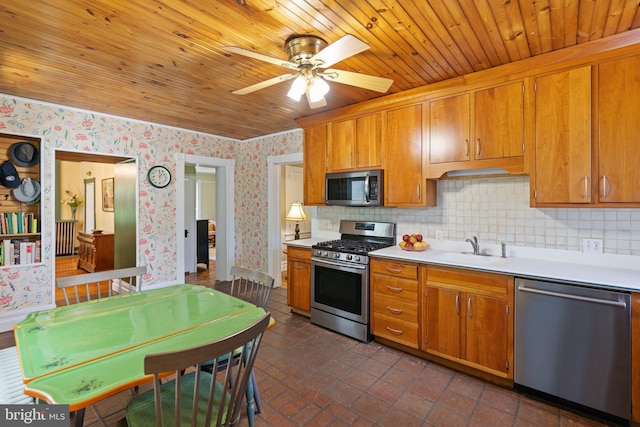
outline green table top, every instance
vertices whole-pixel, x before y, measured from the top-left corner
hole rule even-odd
[[[68,403],[72,411],[85,407],[108,396],[149,380],[143,373],[143,361],[146,354],[195,346],[233,334],[252,324],[265,314],[264,310],[244,301],[206,287],[190,285],[178,285],[169,287],[76,304],[30,314],[13,328],[24,377],[26,393],[53,403]]]

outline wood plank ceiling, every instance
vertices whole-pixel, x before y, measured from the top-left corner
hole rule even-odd
[[[277,58],[288,59],[282,45],[291,34],[315,34],[331,43],[350,33],[369,44],[371,48],[332,67],[390,78],[394,81],[388,93],[395,93],[639,28],[640,22],[639,0],[217,0],[53,0],[41,1],[5,0],[0,9],[0,93],[34,99],[240,139],[245,139],[298,127],[294,119],[379,97],[379,93],[331,82],[327,107],[310,110],[304,98],[298,103],[285,96],[291,83],[281,83],[248,95],[235,95],[230,92],[288,72],[285,68],[223,51],[220,46],[235,45]]]

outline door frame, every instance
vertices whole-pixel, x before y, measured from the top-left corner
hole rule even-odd
[[[138,254],[139,246],[138,244],[140,236],[139,229],[139,178],[140,174],[139,167],[140,164],[138,156],[127,155],[123,154],[99,152],[89,152],[81,150],[71,149],[59,147],[54,147],[50,165],[53,172],[52,186],[54,195],[59,201],[60,197],[54,192],[58,184],[57,180],[58,174],[56,163],[59,151],[71,155],[78,154],[78,159],[65,160],[80,163],[97,163],[106,164],[111,162],[100,161],[100,159],[109,158],[118,159],[121,161],[133,161],[136,165],[135,204],[135,213],[136,223],[135,230],[136,260]],[[52,291],[51,302],[55,307],[55,293],[56,263],[55,248],[57,235],[55,227],[57,202],[55,202],[50,213],[49,223],[52,225],[47,237],[43,232],[41,236],[43,238],[42,243],[43,249],[45,245],[44,238],[48,237],[52,243],[52,256],[51,275]],[[83,186],[85,180],[82,178]],[[113,162],[114,165],[119,162]]]
[[[182,231],[185,225],[185,176],[184,169],[186,164],[216,168],[216,280],[224,281],[231,280],[230,269],[235,262],[235,222],[234,217],[235,207],[234,188],[235,160],[177,153],[176,158],[176,233],[177,255],[177,274],[178,282],[184,281],[185,270],[184,259],[185,244]]]
[[[281,166],[289,164],[299,164],[303,162],[303,154],[302,152],[292,154],[267,157],[268,167],[268,240],[268,274],[274,278],[274,287],[281,287],[281,221],[283,214],[280,201],[281,197],[282,174],[282,170]]]

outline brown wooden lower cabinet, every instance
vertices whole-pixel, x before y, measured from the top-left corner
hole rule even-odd
[[[311,249],[288,246],[287,251],[287,301],[293,312],[309,316],[310,312],[310,302],[311,298],[310,293],[311,269]]]
[[[114,235],[110,233],[90,234],[92,233],[78,232],[79,247],[78,252],[78,268],[91,272],[110,270],[114,269]]]
[[[426,280],[422,306],[424,317],[424,330],[425,336],[422,349],[427,352],[503,378],[513,379],[513,291],[514,281],[512,276],[429,265],[426,269]]]
[[[512,276],[455,268],[429,265],[400,261],[372,258],[370,266],[372,332],[375,337],[413,349],[427,358],[434,357],[439,361],[448,361],[449,365],[470,368],[472,372],[487,374],[502,381],[513,382],[513,339],[514,319],[513,315],[514,281]]]
[[[382,337],[415,349],[419,349],[420,325],[418,295],[419,283],[424,267],[417,264],[376,259],[370,259],[371,323],[372,334],[378,337]]]

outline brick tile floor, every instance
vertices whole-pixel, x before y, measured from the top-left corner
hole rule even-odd
[[[275,327],[266,333],[255,367],[263,409],[262,413],[256,415],[256,427],[317,426],[383,426],[396,427],[419,426],[468,427],[533,426],[602,426],[614,424],[506,389],[407,354],[374,342],[365,344],[313,325],[304,317],[291,313],[286,303],[286,289],[281,288],[273,290],[268,307],[277,323]],[[99,403],[96,407],[108,426],[121,425],[126,404],[132,395],[127,391]],[[99,425],[91,409],[86,411],[85,426]],[[246,425],[246,414],[239,425]]]

